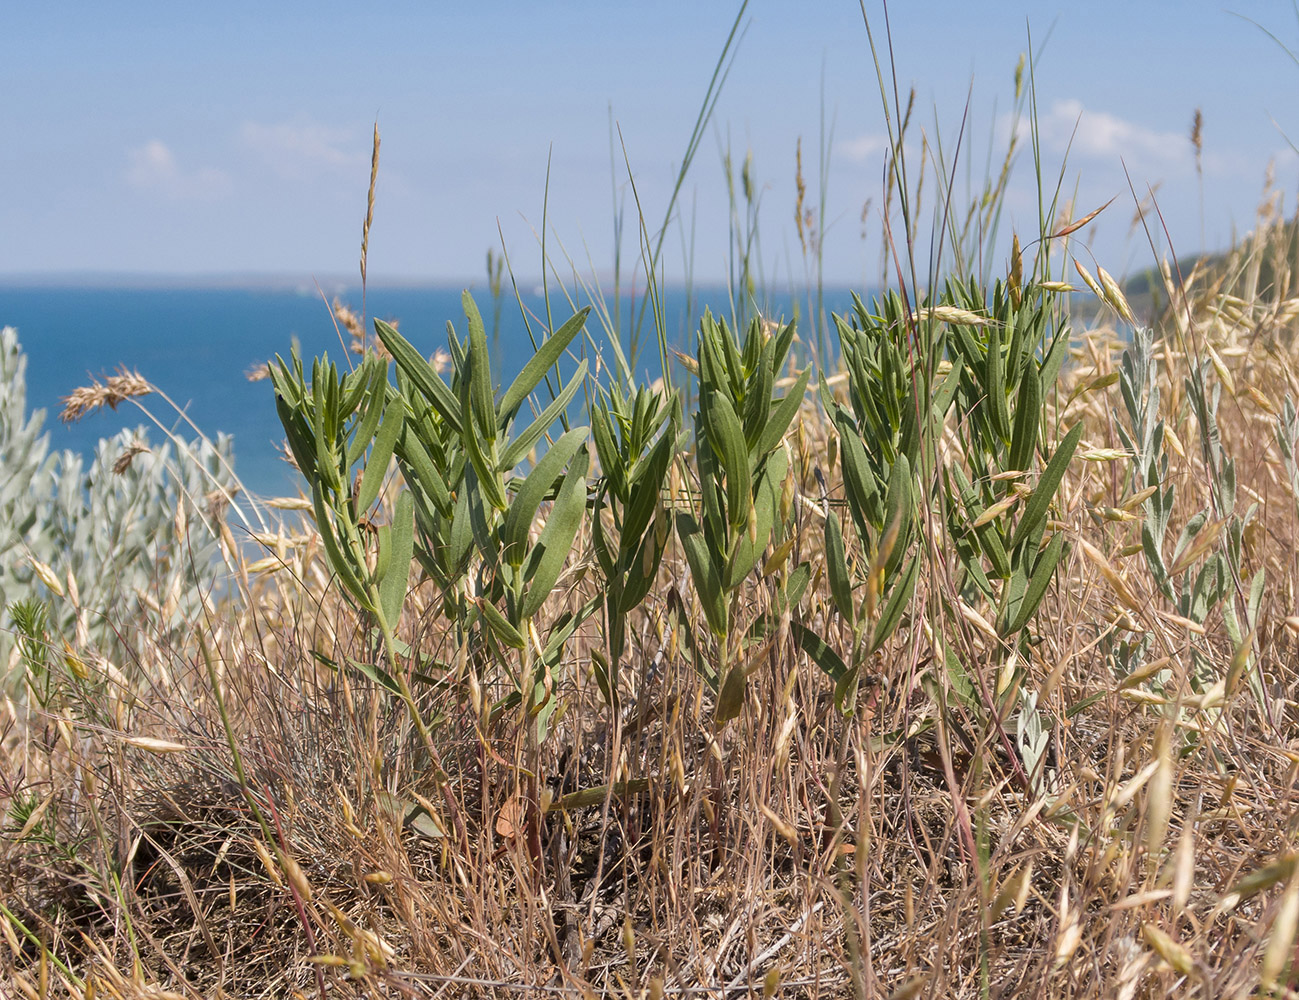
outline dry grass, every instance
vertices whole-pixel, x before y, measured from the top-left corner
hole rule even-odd
[[[1239,610],[1255,571],[1267,571],[1259,616],[1243,650],[1231,643],[1220,611],[1191,623],[1160,594],[1138,547],[1141,522],[1134,520],[1116,428],[1118,344],[1114,330],[1094,328],[1080,342],[1061,393],[1070,420],[1085,420],[1084,449],[1099,461],[1074,460],[1057,516],[1074,542],[1038,619],[1027,684],[1052,726],[1042,774],[1027,781],[1012,738],[1015,721],[971,713],[930,655],[933,631],[948,630],[988,691],[1008,676],[1005,656],[971,616],[953,623],[930,611],[951,574],[937,545],[909,619],[879,655],[851,719],[835,712],[829,683],[782,629],[753,655],[742,717],[720,731],[681,632],[700,620],[681,553],[670,549],[658,585],[634,619],[621,716],[611,718],[589,673],[594,623],[570,645],[554,730],[533,760],[515,712],[491,713],[506,687],[475,675],[451,641],[428,586],[411,596],[400,633],[422,656],[424,718],[433,721],[444,775],[436,774],[400,706],[334,664],[373,656],[372,638],[331,588],[315,532],[285,527],[265,534],[249,606],[194,626],[210,650],[234,739],[230,742],[200,650],[157,648],[165,689],[143,694],[106,678],[92,707],[70,693],[56,712],[7,705],[0,790],[7,817],[0,841],[0,971],[16,996],[102,996],[686,996],[1111,997],[1296,995],[1290,966],[1299,911],[1299,762],[1294,697],[1297,503],[1272,428],[1296,382],[1290,243],[1273,223],[1217,275],[1191,278],[1157,343],[1163,416],[1175,433],[1168,478],[1179,486],[1171,533],[1213,501],[1198,428],[1183,385],[1190,357],[1208,357],[1223,394],[1218,422],[1244,504],[1259,503],[1227,601]],[[826,422],[810,402],[787,438],[797,493],[817,498],[816,469],[837,489]],[[578,607],[596,587],[584,539],[546,615]],[[795,555],[820,566],[819,503],[794,502]],[[822,583],[798,613],[833,644],[842,640]],[[534,767],[551,807],[539,827],[520,802]],[[771,605],[776,573],[746,588],[747,618]],[[1150,646],[1124,676],[1122,644],[1144,634]]]

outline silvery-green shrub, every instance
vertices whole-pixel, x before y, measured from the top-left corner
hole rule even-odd
[[[195,622],[205,603],[219,595],[226,581],[219,543],[222,490],[232,491],[233,444],[229,434],[190,442],[177,438],[160,445],[151,444],[143,427],[100,440],[89,463],[72,450],[48,455],[48,434],[41,433],[44,412],[26,413],[25,360],[14,329],[6,328],[0,336],[0,571],[0,599],[6,609],[16,601],[36,597],[49,599],[51,639],[66,639],[84,651],[101,654],[130,672],[145,644],[172,644]],[[7,620],[0,636],[0,676],[12,665],[13,640]],[[33,559],[52,569],[64,593],[53,593],[33,572]]]

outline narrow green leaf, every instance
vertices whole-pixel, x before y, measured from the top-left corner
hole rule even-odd
[[[654,530],[649,530],[643,536],[639,546],[632,554],[627,566],[627,577],[618,606],[619,614],[624,615],[628,614],[642,602],[655,581],[664,551],[664,545],[656,538]]]
[[[401,696],[401,687],[388,673],[378,666],[355,658],[349,657],[347,662],[353,669],[390,693],[396,695]],[[326,658],[325,662],[330,663]]]
[[[1027,363],[1020,384],[1020,391],[1017,399],[1014,429],[1008,459],[1008,470],[1027,471],[1033,458],[1042,406],[1041,384],[1035,361],[1030,358]]]
[[[562,415],[580,387],[587,371],[588,364],[586,359],[582,359],[574,375],[556,397],[524,431],[504,449],[500,457],[499,467],[502,472],[512,469],[526,457],[528,453],[541,437]]]
[[[597,686],[604,698],[608,707],[615,713],[615,718],[620,712],[620,699],[618,695],[617,678],[617,662],[611,663],[599,649],[594,648],[590,651],[592,666],[592,673],[596,681]]]
[[[863,529],[868,526],[878,532],[884,529],[884,513],[879,496],[879,485],[871,468],[864,446],[856,428],[846,414],[841,413],[842,419],[836,419],[840,440],[840,454],[845,493],[850,510],[860,534],[865,535]]]
[[[1041,365],[1040,372],[1041,384],[1044,394],[1054,388],[1060,371],[1067,356],[1071,335],[1068,327],[1064,327],[1057,332],[1050,348]]]
[[[540,344],[534,355],[525,365],[500,401],[499,412],[506,417],[512,414],[532,392],[545,376],[546,372],[555,364],[569,344],[582,329],[590,310],[589,306],[583,308]]]
[[[842,531],[837,514],[831,511],[826,518],[825,527],[825,558],[827,574],[831,593],[834,603],[844,621],[851,627],[854,621],[854,610],[852,594],[852,582],[846,561]]]
[[[412,489],[428,498],[441,515],[449,517],[452,509],[452,499],[445,481],[434,464],[427,450],[421,442],[412,422],[406,422],[396,448],[403,476]]]
[[[1045,595],[1064,550],[1064,534],[1057,532],[1051,539],[1046,548],[1038,558],[1017,613],[1005,635],[1014,635],[1021,631],[1033,617]]]
[[[836,709],[844,716],[851,716],[855,711],[861,671],[860,666],[855,665],[836,681],[833,698]]]
[[[344,375],[339,386],[340,392],[338,403],[339,422],[350,418],[370,391],[376,375],[375,366],[378,358],[367,359],[358,367]]]
[[[1027,502],[1011,543],[1012,550],[1038,529],[1045,521],[1050,504],[1071,460],[1083,430],[1081,421],[1069,431],[1046,466],[1035,490]]]
[[[960,357],[956,357],[950,369],[940,385],[932,400],[931,411],[936,419],[940,421],[944,418],[955,396],[964,368],[964,362]]]
[[[498,510],[487,503],[482,485],[477,473],[472,467],[468,468],[462,493],[467,497],[467,522],[472,533],[473,541],[489,568],[496,570],[500,564],[500,552],[499,535],[496,529],[500,520],[500,514]]]
[[[455,508],[450,520],[446,566],[452,578],[459,576],[468,563],[474,543],[472,520],[470,516],[470,490],[463,487],[455,501]]]
[[[490,355],[483,323],[470,293],[466,290],[462,294],[462,302],[469,326],[468,379],[467,393],[469,406],[477,432],[486,443],[494,443],[498,435],[496,412],[490,366]]]
[[[884,530],[888,531],[895,522],[899,525],[896,541],[885,565],[886,574],[891,575],[904,557],[909,547],[913,500],[913,486],[910,465],[905,455],[898,455],[891,470],[885,498]]]
[[[890,595],[881,611],[873,633],[870,649],[871,652],[877,651],[895,630],[908,606],[913,595],[918,577],[919,559],[913,556],[902,570],[901,577],[894,582]]]
[[[345,489],[340,473],[333,440],[327,425],[329,421],[326,378],[322,371],[323,366],[313,363],[311,419],[315,445],[315,458],[312,464],[322,482],[334,494],[344,493]]]
[[[414,513],[414,499],[409,491],[403,490],[397,500],[394,511],[391,534],[391,552],[386,569],[379,583],[380,605],[388,630],[395,630],[400,619],[402,606],[406,596],[413,553]]]
[[[501,613],[492,602],[484,598],[480,598],[477,603],[482,613],[483,619],[498,639],[510,647],[519,650],[525,650],[526,642],[522,635]]]
[[[309,484],[313,484],[320,478],[316,466],[316,454],[309,424],[302,416],[300,409],[295,409],[281,393],[277,392],[276,401],[277,412],[286,435],[295,463]]]
[[[371,610],[368,592],[360,574],[364,571],[355,566],[350,558],[339,544],[330,515],[330,511],[325,499],[323,486],[317,481],[313,489],[313,511],[319,533],[331,566],[346,590],[364,608]]]
[[[460,405],[455,395],[421,353],[393,327],[381,320],[376,319],[374,323],[376,334],[392,356],[401,370],[428,400],[440,417],[457,433],[461,432]]]
[[[748,451],[740,422],[724,393],[714,391],[709,394],[704,411],[709,441],[720,459],[726,478],[726,491],[728,522],[733,530],[747,525],[752,496]]]
[[[468,457],[477,477],[477,483],[490,506],[499,511],[505,511],[508,506],[500,473],[497,470],[497,464],[484,448],[484,443],[473,431],[468,421],[466,427],[467,432],[462,440]]]
[[[586,428],[575,428],[564,435],[550,447],[518,488],[510,504],[501,533],[502,555],[506,562],[515,567],[521,566],[525,558],[529,531],[541,503],[585,440]]]
[[[800,622],[790,621],[790,633],[797,645],[832,681],[837,682],[848,673],[848,668],[834,650],[826,643],[822,637]]]
[[[586,474],[589,464],[588,450],[583,446],[572,461],[554,502],[546,523],[529,555],[525,575],[530,581],[520,612],[522,618],[527,619],[535,615],[551,592],[569,555],[586,508]]]
[[[800,375],[789,391],[772,409],[754,448],[754,456],[760,457],[775,449],[780,443],[804,400],[811,369],[807,367]]]
[[[796,320],[792,320],[774,333],[772,344],[772,363],[773,369],[778,370],[782,367],[794,340],[796,335]]]
[[[666,433],[658,439],[645,462],[638,463],[633,473],[623,514],[622,540],[621,547],[624,552],[636,545],[650,523],[659,504],[660,496],[672,458],[675,444],[673,435]]]
[[[998,633],[1004,637],[1011,634],[1008,627],[1012,619],[1018,614],[1028,583],[1030,561],[1021,549],[1009,578],[1004,584],[994,625]]]
[[[373,439],[386,406],[387,386],[386,373],[375,373],[380,375],[371,381],[361,419],[353,430],[353,435],[346,451],[345,464],[349,469],[360,460],[366,448]],[[366,371],[373,371],[372,366],[366,365]]]
[[[627,497],[627,492],[623,457],[615,441],[613,422],[608,408],[601,402],[591,414],[591,429],[601,473],[604,478],[608,492],[625,504]]]
[[[769,455],[758,474],[754,500],[752,524],[737,531],[731,545],[723,578],[723,589],[730,591],[738,587],[759,562],[770,541],[779,500],[779,483],[783,482],[788,471],[788,455],[782,448]]]
[[[385,408],[371,452],[363,473],[356,501],[355,510],[358,516],[369,510],[377,497],[389,466],[397,439],[403,429],[405,405],[401,397],[396,397]]]
[[[678,511],[676,519],[677,534],[686,555],[691,572],[691,577],[704,610],[707,621],[716,637],[724,637],[728,630],[726,597],[721,587],[721,568],[714,563],[698,523],[688,511]]]
[[[994,321],[988,327],[988,340],[985,371],[985,382],[983,387],[986,395],[993,428],[1003,442],[1010,438],[1010,426],[1006,403],[1005,375],[1001,353],[1000,325]]]
[[[775,377],[767,361],[770,352],[764,348],[763,356],[749,380],[742,411],[737,413],[741,420],[746,443],[752,454],[762,455],[764,451],[757,448],[758,441],[770,421],[773,391]]]
[[[784,584],[784,591],[783,598],[788,609],[792,609],[798,606],[810,580],[810,565],[806,562],[802,562],[790,572]]]

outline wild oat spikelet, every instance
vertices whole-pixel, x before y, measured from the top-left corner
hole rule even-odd
[[[1203,144],[1202,133],[1203,117],[1201,108],[1196,108],[1194,112],[1190,136],[1190,141],[1193,148],[1197,175],[1202,175],[1202,162]]]
[[[796,229],[804,256],[807,251],[807,242],[804,224],[804,204],[806,192],[806,184],[803,176],[801,150],[801,135],[796,142],[796,196],[795,215]]]
[[[112,472],[119,476],[125,474],[132,464],[135,456],[149,451],[148,447],[137,438],[124,450],[119,454],[112,467]]]
[[[350,336],[351,342],[349,346],[352,353],[360,355],[365,353],[366,339],[363,323],[359,315],[336,296],[331,305],[331,309],[334,319]]]
[[[101,384],[96,378],[89,387],[79,387],[63,399],[64,407],[60,419],[66,423],[74,422],[87,413],[105,406],[115,410],[118,404],[130,398],[147,395],[153,391],[152,385],[137,372],[128,370],[120,366],[117,374],[108,378]]]

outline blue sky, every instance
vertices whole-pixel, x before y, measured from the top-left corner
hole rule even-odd
[[[620,153],[611,179],[609,116],[619,125],[649,224],[660,222],[687,137],[738,4],[698,0],[629,4],[607,0],[459,3],[118,3],[6,4],[0,12],[0,278],[82,271],[117,273],[355,275],[368,178],[371,130],[377,118],[384,142],[369,262],[371,280],[481,280],[486,250],[499,245],[498,221],[517,272],[535,278],[548,154],[551,251],[561,242],[582,270],[606,273],[612,260],[614,203],[627,206],[624,259],[636,254],[630,191]],[[1088,239],[1090,251],[1115,274],[1150,263],[1144,237],[1127,237],[1134,207],[1121,162],[1140,191],[1153,184],[1179,254],[1220,247],[1254,222],[1269,161],[1292,212],[1299,167],[1282,131],[1299,140],[1299,67],[1242,14],[1299,48],[1299,17],[1277,0],[1100,2],[897,2],[890,11],[899,81],[918,90],[912,157],[919,157],[919,127],[950,151],[972,86],[965,162],[980,180],[988,146],[1005,142],[1014,66],[1031,30],[1043,47],[1035,73],[1046,170],[1054,178],[1076,124],[1065,189],[1077,193],[1079,215],[1118,195]],[[825,273],[828,281],[867,284],[879,275],[884,121],[861,10],[854,2],[751,0],[735,60],[667,242],[669,277],[682,273],[684,244],[692,239],[696,279],[721,280],[727,272],[727,202],[720,156],[728,142],[737,165],[751,149],[761,196],[762,264],[769,279],[782,284],[805,273],[794,225],[794,150],[801,136],[810,202],[817,201],[821,106],[833,131],[826,197]],[[1025,148],[1014,176],[1007,220],[1022,234],[1038,231],[1032,163]],[[1204,114],[1203,201],[1187,134],[1195,108]],[[878,40],[885,24],[878,0],[865,5]]]

